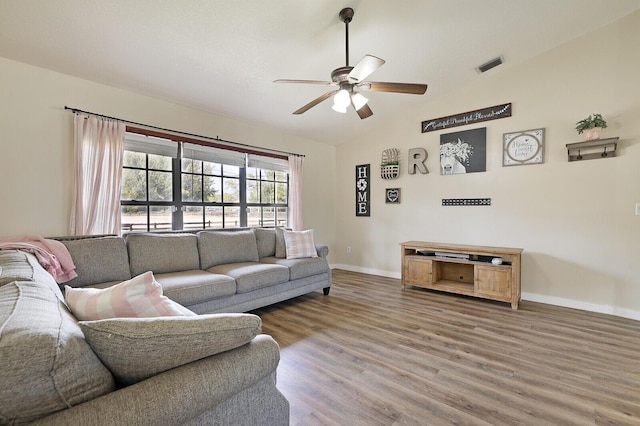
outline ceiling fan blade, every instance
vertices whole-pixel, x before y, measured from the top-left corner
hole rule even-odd
[[[386,62],[382,59],[371,55],[365,55],[356,66],[352,69],[348,75],[348,79],[358,82],[362,81],[365,79],[376,70]]]
[[[389,92],[409,94],[416,94],[421,95],[425,93],[428,86],[424,84],[398,83],[384,82],[365,82],[358,86],[361,90],[366,90],[382,92]]]
[[[369,106],[366,104],[363,106],[358,110],[356,110],[356,111],[361,119],[364,119],[369,117],[374,114],[373,113]]]
[[[334,95],[334,94],[338,92],[338,90],[334,90],[324,94],[305,105],[292,113],[295,115],[298,115],[303,113],[310,109],[318,104]]]
[[[311,84],[330,85],[335,85],[336,83],[328,81],[310,80],[304,80],[284,79],[279,79],[272,81],[275,83],[288,83],[307,84]]]

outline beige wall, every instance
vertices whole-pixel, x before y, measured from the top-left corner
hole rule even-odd
[[[304,225],[316,229],[316,240],[332,245],[335,230],[333,194],[325,189],[335,187],[335,148],[256,125],[188,108],[39,68],[0,58],[0,130],[0,168],[2,175],[0,182],[1,217],[0,224],[0,236],[35,234],[48,236],[68,234],[72,178],[73,113],[64,110],[65,105],[146,124],[281,150],[305,154],[304,192],[313,196],[304,198]]]
[[[522,274],[523,298],[621,315],[640,319],[640,216],[634,216],[634,203],[640,203],[640,56],[640,12],[620,21],[557,48],[523,65],[509,66],[507,56],[506,63],[444,98],[430,99],[428,91],[422,109],[406,111],[405,119],[390,123],[383,130],[338,147],[337,156],[337,203],[337,243],[332,249],[335,266],[384,275],[400,277],[400,241],[414,240],[517,247],[524,248]],[[439,134],[479,127],[487,127],[487,172],[442,177],[439,173]],[[582,140],[574,131],[575,122],[594,112],[603,113],[609,124],[602,137],[620,136],[619,157],[568,163],[565,144]],[[502,167],[502,133],[534,128],[546,128],[546,157],[543,165]],[[508,102],[513,102],[513,117],[423,134],[418,129],[422,120],[463,112]],[[354,166],[369,163],[373,169],[371,218],[355,217]],[[377,172],[383,149],[397,147],[402,151],[401,176],[396,180],[383,181]],[[429,175],[407,174],[407,150],[423,146],[428,152]],[[441,198],[473,198],[491,197],[491,207],[441,207]],[[401,205],[384,204],[384,188],[401,187]]]

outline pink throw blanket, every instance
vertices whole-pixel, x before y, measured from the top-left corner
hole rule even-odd
[[[71,256],[65,245],[58,241],[44,238],[36,235],[29,235],[20,237],[0,238],[0,250],[21,250],[35,254],[40,264],[53,276],[57,283],[65,283],[77,277],[74,264]]]

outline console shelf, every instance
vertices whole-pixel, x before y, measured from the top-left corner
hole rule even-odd
[[[501,301],[511,303],[512,309],[517,309],[521,294],[521,254],[524,249],[512,248],[435,243],[415,241],[401,242],[402,270],[402,284],[404,289],[407,285]],[[501,258],[503,263],[498,266],[490,262],[494,258]]]

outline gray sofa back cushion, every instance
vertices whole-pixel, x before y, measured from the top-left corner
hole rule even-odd
[[[88,285],[116,281],[125,281],[131,279],[128,255],[126,244],[123,238],[115,236],[111,237],[89,238],[75,240],[61,241],[67,248],[70,253],[76,267],[76,271],[78,277],[64,284],[73,287],[82,287]]]
[[[155,273],[165,273],[200,269],[200,262],[198,252],[198,240],[196,235],[179,233],[173,234],[129,234],[126,239],[129,253],[129,259],[132,276],[136,276],[150,270]]]
[[[259,257],[257,243],[255,234],[253,230],[246,230],[244,231],[202,231],[197,234],[201,267],[205,270],[218,265],[225,264],[245,262],[259,262]]]
[[[115,382],[110,372],[101,362],[85,340],[76,320],[67,309],[63,302],[62,294],[56,282],[38,263],[33,255],[21,252],[13,252],[13,256],[22,256],[21,260],[27,268],[32,269],[34,281],[14,281],[0,287],[0,359],[2,363],[2,384],[0,388],[0,424],[22,424],[98,397],[115,390]],[[0,265],[3,264],[4,253],[0,253]]]
[[[255,233],[257,244],[259,258],[270,257],[275,256],[276,244],[276,232],[274,228],[269,229],[265,228],[255,228]]]

